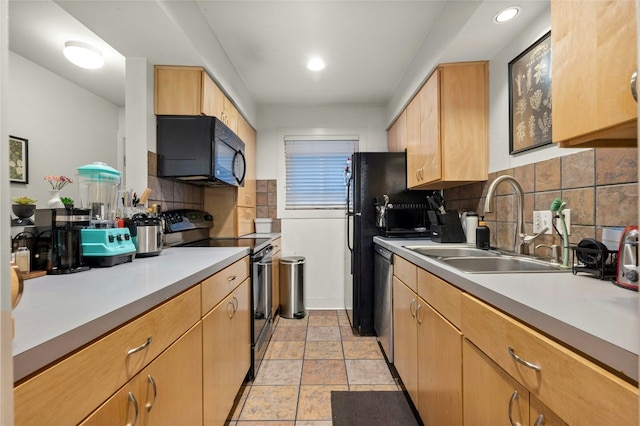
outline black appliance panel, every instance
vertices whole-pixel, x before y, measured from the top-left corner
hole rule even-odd
[[[221,182],[236,186],[243,186],[246,169],[244,154],[244,142],[223,123],[214,117],[204,116],[157,116],[157,125],[158,176],[178,178],[196,183],[208,183],[213,184]]]
[[[352,175],[347,190],[351,192],[352,208],[347,213],[353,218],[352,283],[346,283],[345,300],[352,298],[352,307],[345,306],[353,328],[357,328],[361,335],[371,335],[375,334],[373,309],[374,303],[374,250],[373,237],[381,234],[380,229],[376,227],[376,200],[387,194],[394,202],[409,203],[424,203],[427,195],[431,195],[433,191],[410,191],[406,189],[406,153],[385,153],[359,152],[352,155]]]

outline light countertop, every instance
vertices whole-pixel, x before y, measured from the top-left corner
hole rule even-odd
[[[443,245],[426,240],[404,240],[375,237],[374,242],[380,245],[465,291],[517,318],[557,340],[591,357],[637,381],[638,377],[638,357],[640,346],[640,329],[637,292],[621,288],[608,281],[600,280],[583,275],[574,275],[570,272],[548,273],[476,274],[466,273],[436,260],[419,254],[403,247],[421,245]]]
[[[107,268],[96,268],[78,273],[54,276],[50,275],[25,281],[23,296],[13,313],[15,320],[15,337],[13,343],[14,381],[19,380],[65,355],[77,349],[135,317],[160,304],[249,254],[248,248],[167,248],[158,256],[135,259],[131,262]]]

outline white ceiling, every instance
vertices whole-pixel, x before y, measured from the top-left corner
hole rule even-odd
[[[416,60],[424,64],[452,61],[490,59],[548,5],[548,0],[521,0],[517,2],[522,8],[520,16],[511,23],[499,25],[491,23],[494,13],[515,2],[503,0],[467,1],[454,0],[442,1],[323,1],[301,0],[279,1],[167,1],[149,0],[127,1],[69,0],[9,0],[10,49],[28,59],[120,106],[125,104],[125,57],[142,57],[152,64],[204,65],[235,101],[235,94],[246,94],[254,104],[291,104],[388,103],[402,81],[413,77],[406,74],[416,68]],[[60,51],[67,40],[91,41],[103,50],[107,65],[101,70],[83,70],[68,63]],[[314,74],[305,68],[306,59],[315,54],[321,55],[327,63],[325,70]]]

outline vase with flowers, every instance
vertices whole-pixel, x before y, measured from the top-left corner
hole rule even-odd
[[[60,197],[60,193],[63,188],[68,184],[73,182],[71,179],[65,176],[56,176],[48,175],[43,178],[50,183],[51,187],[50,191],[51,197],[47,203],[47,208],[64,208],[65,206]]]

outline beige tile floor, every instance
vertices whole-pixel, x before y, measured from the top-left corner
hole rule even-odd
[[[297,320],[281,318],[277,320],[275,331],[255,380],[245,387],[232,416],[231,426],[328,426],[332,425],[330,395],[332,390],[350,391],[371,390],[400,390],[387,365],[375,337],[361,337],[353,334],[345,310],[309,311],[305,318]]]

